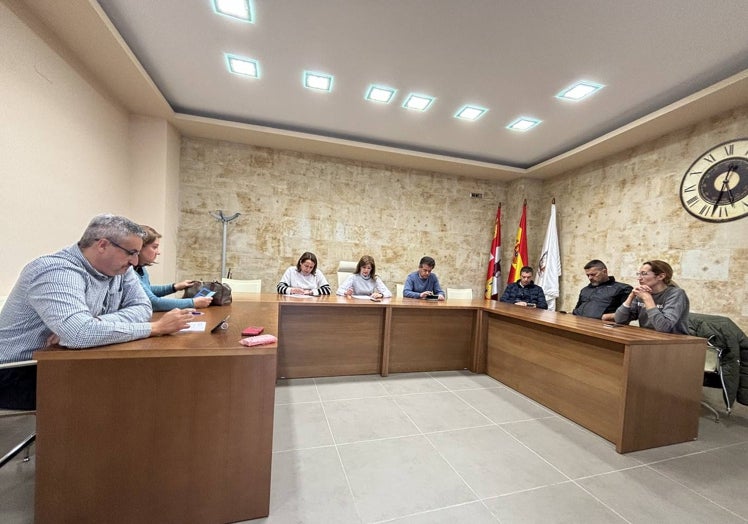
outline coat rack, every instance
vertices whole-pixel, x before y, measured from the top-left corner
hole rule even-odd
[[[222,250],[221,269],[221,279],[226,275],[226,256],[227,234],[227,227],[228,223],[234,220],[242,214],[238,212],[230,216],[226,216],[222,210],[217,210],[214,212],[210,212],[210,215],[222,222],[223,228]]]

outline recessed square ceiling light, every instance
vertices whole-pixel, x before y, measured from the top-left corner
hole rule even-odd
[[[573,101],[579,101],[591,95],[605,86],[587,81],[581,81],[563,90],[556,95],[556,98]]]
[[[331,91],[333,82],[333,76],[327,74],[304,71],[303,83],[304,87],[311,89],[329,92]]]
[[[227,54],[225,55],[229,71],[238,75],[259,78],[260,74],[258,61],[252,59],[240,57],[233,55]]]
[[[384,103],[386,104],[391,102],[397,90],[393,88],[383,86],[371,85],[367,91],[365,98],[366,100]]]
[[[214,12],[250,23],[254,23],[253,9],[251,0],[213,0]]]
[[[465,120],[474,121],[478,119],[484,115],[488,110],[488,109],[476,106],[466,105],[459,110],[453,117]]]
[[[417,110],[422,111],[426,111],[431,105],[435,99],[432,97],[424,95],[420,95],[411,93],[407,97],[402,106],[407,109]]]
[[[507,124],[506,128],[511,130],[524,132],[536,126],[542,122],[541,120],[525,117],[520,117],[508,125]]]

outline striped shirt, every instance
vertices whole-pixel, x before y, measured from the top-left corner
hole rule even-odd
[[[277,286],[277,290],[278,294],[290,294],[291,288],[299,288],[312,291],[312,295],[316,296],[325,295],[331,295],[331,290],[330,285],[320,270],[316,270],[315,274],[311,274],[305,275],[294,266],[289,266]]]
[[[49,336],[57,334],[61,346],[78,349],[129,341],[149,337],[151,330],[149,322],[152,315],[151,305],[132,267],[125,274],[112,277],[102,274],[92,267],[76,244],[53,254],[43,256],[31,262],[23,269],[0,314],[0,364],[31,359],[33,351],[46,347]]]

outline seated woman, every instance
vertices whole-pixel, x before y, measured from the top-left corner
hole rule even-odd
[[[672,267],[666,262],[659,260],[651,260],[643,263],[637,275],[638,283],[623,303],[616,311],[614,315],[616,324],[628,324],[633,320],[639,320],[639,326],[666,333],[688,334],[689,300],[684,290],[676,285],[672,280],[673,272]]]
[[[295,266],[290,266],[285,272],[277,286],[277,290],[278,294],[292,295],[307,295],[318,296],[331,294],[331,289],[329,284],[322,272],[317,269],[317,258],[312,252],[305,252],[301,256]]]
[[[184,289],[192,285],[194,281],[188,280],[166,285],[151,285],[146,267],[153,264],[160,253],[159,248],[160,244],[159,239],[163,236],[150,226],[140,225],[146,232],[146,236],[138,257],[138,265],[134,268],[147,295],[152,303],[153,311],[168,311],[175,308],[204,308],[209,306],[212,301],[212,297],[179,298],[162,298],[168,295]]]
[[[348,277],[342,284],[337,291],[337,295],[345,296],[360,295],[364,295],[369,296],[373,299],[389,298],[393,295],[376,273],[374,258],[368,255],[361,257],[358,263],[355,272]]]

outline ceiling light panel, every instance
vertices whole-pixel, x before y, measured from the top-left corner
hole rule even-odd
[[[474,121],[482,117],[488,110],[488,109],[477,106],[470,105],[466,105],[459,110],[455,113],[454,117],[463,120]]]
[[[305,88],[320,91],[331,92],[334,78],[330,75],[322,73],[318,73],[305,70],[303,78],[303,84]]]
[[[525,132],[539,125],[542,121],[537,119],[526,117],[520,117],[505,127],[508,129],[515,131]]]
[[[259,63],[255,60],[230,54],[226,54],[225,57],[229,71],[235,74],[248,77],[257,78],[260,76]]]
[[[217,13],[246,22],[254,23],[253,7],[251,0],[213,0],[214,11]]]
[[[555,97],[564,100],[575,101],[579,101],[590,96],[604,87],[603,85],[586,81],[580,81],[558,93]]]
[[[402,106],[407,109],[422,111],[429,109],[435,99],[435,98],[430,96],[411,93],[405,100]]]
[[[366,100],[378,102],[388,104],[393,100],[397,90],[386,86],[371,85],[368,89],[365,96]]]

